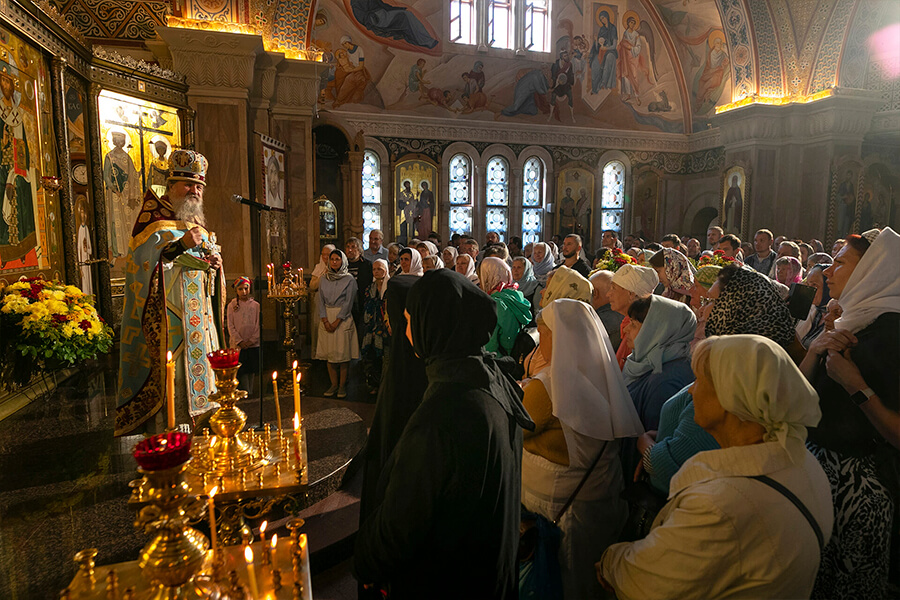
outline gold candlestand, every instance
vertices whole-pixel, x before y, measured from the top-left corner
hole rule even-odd
[[[308,296],[308,290],[302,277],[302,273],[299,269],[295,272],[291,270],[290,262],[283,265],[284,275],[281,283],[274,283],[274,266],[269,264],[269,278],[268,298],[274,300],[278,303],[283,305],[283,316],[285,324],[284,340],[282,344],[286,354],[286,362],[288,371],[297,358],[295,347],[295,341],[293,337],[295,331],[294,322],[295,305],[297,301]]]

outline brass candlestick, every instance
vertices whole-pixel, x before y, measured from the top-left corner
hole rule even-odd
[[[253,435],[240,435],[246,425],[247,419],[246,414],[234,404],[247,396],[247,392],[237,388],[238,382],[236,375],[241,364],[228,367],[213,367],[217,391],[209,396],[211,400],[220,404],[220,408],[214,413],[209,422],[214,435],[204,437],[207,443],[205,447],[199,447],[191,467],[191,471],[211,473],[222,476],[245,470],[250,471],[264,464],[266,454],[252,441]]]
[[[284,263],[283,268],[283,279],[281,283],[275,283],[274,266],[270,264],[268,277],[269,281],[268,297],[283,305],[283,316],[285,324],[284,339],[282,343],[286,354],[286,363],[289,371],[293,361],[297,360],[295,349],[295,341],[293,337],[295,329],[294,324],[294,318],[295,304],[299,299],[307,297],[308,291],[302,276],[302,269],[298,269],[295,273],[291,268],[290,263]]]

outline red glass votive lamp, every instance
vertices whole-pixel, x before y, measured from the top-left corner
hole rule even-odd
[[[135,446],[133,456],[140,467],[146,471],[155,471],[169,469],[182,464],[190,458],[191,452],[191,436],[178,430],[154,435],[142,441]]]
[[[220,369],[236,367],[239,361],[240,349],[234,348],[230,348],[226,349],[221,349],[207,354],[208,361],[213,369]]]

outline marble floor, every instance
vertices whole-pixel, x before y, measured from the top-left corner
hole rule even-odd
[[[113,353],[103,361],[89,364],[64,381],[53,392],[40,397],[0,423],[0,598],[7,600],[55,598],[59,590],[69,583],[76,569],[72,556],[82,548],[98,548],[98,565],[135,559],[147,538],[133,529],[134,513],[126,504],[129,491],[127,483],[138,475],[131,451],[139,437],[113,438],[117,355]],[[362,446],[374,409],[361,390],[351,388],[351,397],[345,402],[305,397],[304,422],[314,424],[315,431],[309,434],[311,483],[345,467]],[[251,425],[259,421],[258,401],[248,400],[241,403]],[[335,478],[316,495],[323,497],[338,488],[341,479]],[[313,377],[312,393],[328,387],[320,375]],[[281,397],[283,415],[290,409],[290,397]],[[275,412],[271,396],[266,399],[266,412]],[[274,421],[274,415],[265,414],[266,421]]]

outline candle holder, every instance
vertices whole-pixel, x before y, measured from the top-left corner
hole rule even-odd
[[[209,420],[213,436],[202,436],[206,442],[204,446],[198,447],[190,469],[195,472],[203,472],[223,476],[244,470],[245,473],[261,466],[265,463],[267,453],[262,451],[249,435],[240,436],[247,422],[247,416],[241,409],[235,406],[236,402],[247,397],[247,392],[239,389],[236,375],[241,363],[233,363],[219,351],[209,356],[210,362],[215,378],[216,393],[210,394],[210,400],[218,403],[220,407]]]
[[[137,444],[134,454],[146,481],[144,492],[148,504],[141,509],[134,525],[153,536],[140,552],[138,566],[144,578],[153,588],[149,600],[186,600],[190,598],[209,598],[218,596],[218,586],[205,577],[198,577],[210,546],[206,536],[188,525],[188,521],[200,519],[204,509],[203,502],[192,496],[184,477],[186,464],[190,459],[191,437],[178,431],[151,437]]]
[[[268,298],[274,300],[283,306],[283,316],[285,324],[284,340],[282,344],[286,354],[286,362],[288,369],[297,358],[295,350],[295,341],[293,337],[295,332],[294,321],[295,304],[299,299],[307,297],[308,290],[302,277],[302,270],[292,271],[291,264],[288,262],[283,265],[283,281],[277,284],[274,280],[274,266],[269,264],[269,285]]]

